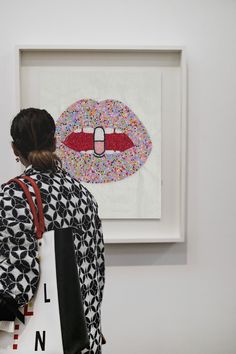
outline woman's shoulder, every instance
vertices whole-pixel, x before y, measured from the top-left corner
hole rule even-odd
[[[73,176],[68,172],[66,170],[62,169],[61,172],[67,179],[68,180],[73,184],[80,190],[81,194],[82,195],[88,199],[90,199],[95,205],[97,208],[97,202],[94,196],[93,195],[85,185],[78,179]]]
[[[23,193],[24,193],[20,186],[16,183],[16,182],[12,181],[11,182],[3,183],[0,187],[0,213],[3,209],[6,212],[12,209],[14,206],[25,205],[25,202],[23,197]]]
[[[4,196],[9,196],[9,197],[14,195],[16,191],[20,191],[21,189],[17,183],[11,180],[2,184],[1,183],[0,190],[0,198]]]
[[[33,171],[36,172],[35,178],[43,180],[41,181],[45,181],[49,179],[50,179],[52,184],[54,183],[61,186],[62,188],[64,187],[65,189],[69,188],[74,191],[76,196],[86,201],[86,205],[88,202],[89,204],[93,203],[95,208],[97,209],[98,207],[96,199],[86,186],[82,182],[67,171],[64,168],[60,167],[57,171],[53,173],[49,172],[45,172],[40,175],[42,176],[37,176],[37,171]],[[31,170],[32,174],[33,170]]]

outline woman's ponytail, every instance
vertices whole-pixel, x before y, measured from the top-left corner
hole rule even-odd
[[[30,164],[32,164],[32,168],[33,167],[39,170],[52,170],[54,173],[58,167],[58,165],[61,165],[61,162],[59,158],[54,152],[47,150],[34,150],[30,152],[29,153],[27,159]]]

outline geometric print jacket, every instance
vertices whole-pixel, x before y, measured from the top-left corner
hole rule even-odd
[[[46,232],[58,228],[72,228],[73,232],[75,252],[77,261],[83,305],[89,336],[90,346],[81,352],[84,354],[100,354],[102,337],[101,328],[101,306],[103,295],[105,275],[104,244],[101,221],[98,214],[98,205],[92,194],[77,180],[72,177],[63,169],[59,167],[55,173],[51,171],[40,171],[29,165],[22,175],[32,176],[40,189],[43,205]],[[28,303],[36,292],[40,275],[39,270],[37,242],[31,211],[20,186],[13,181],[9,184],[2,184],[0,191],[0,299],[5,297],[12,298],[17,302],[18,306],[22,306]],[[35,203],[35,195],[33,189],[27,180],[23,180],[28,186]]]

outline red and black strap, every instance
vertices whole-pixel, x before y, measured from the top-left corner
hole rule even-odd
[[[33,217],[34,223],[36,230],[37,239],[40,239],[45,231],[45,225],[43,211],[43,206],[40,192],[39,188],[36,183],[31,177],[25,175],[20,178],[25,179],[30,183],[33,188],[35,193],[38,211],[38,214],[37,212],[30,192],[27,186],[23,181],[18,178],[14,178],[9,181],[8,184],[12,182],[15,182],[20,185],[20,186],[23,190],[25,194],[31,210]]]

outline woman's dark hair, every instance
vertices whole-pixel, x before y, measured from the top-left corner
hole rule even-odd
[[[23,157],[35,168],[39,170],[49,170],[56,171],[58,164],[61,166],[61,162],[59,158],[55,153],[56,148],[54,134],[55,136],[55,123],[51,115],[45,110],[33,108],[28,108],[20,111],[12,121],[10,132],[13,139],[13,143]]]

